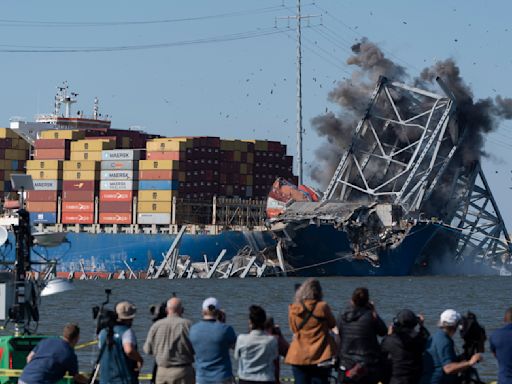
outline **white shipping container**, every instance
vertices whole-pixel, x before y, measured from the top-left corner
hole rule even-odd
[[[137,216],[137,223],[140,224],[161,224],[159,225],[166,224],[170,224],[171,222],[171,214],[169,213],[139,213]]]
[[[49,180],[33,179],[34,190],[48,191],[61,190],[62,188],[62,181],[60,180]]]
[[[105,171],[101,171],[101,180],[132,180],[134,175],[134,171],[126,170],[109,170]]]
[[[123,149],[125,150],[106,150],[102,151],[102,160],[140,160],[141,156],[141,150],[127,149]]]
[[[137,185],[137,183],[133,181],[111,180],[102,180],[100,183],[100,190],[131,190],[136,189]]]
[[[136,161],[106,160],[105,162],[105,160],[101,162],[101,170],[137,170],[138,168],[138,162]]]

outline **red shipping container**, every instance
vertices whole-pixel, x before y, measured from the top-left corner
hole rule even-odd
[[[93,213],[85,212],[63,212],[62,215],[61,222],[64,224],[93,224],[94,220],[94,215]]]
[[[34,152],[34,159],[39,160],[50,160],[48,159],[64,160],[69,159],[69,150],[65,149],[36,149]]]
[[[67,180],[63,181],[63,190],[70,191],[93,191],[98,190],[98,182],[93,180]]]
[[[34,145],[35,149],[69,149],[70,145],[70,141],[66,139],[36,139]]]
[[[37,202],[53,202],[57,201],[57,191],[45,190],[35,190],[33,191],[27,191],[27,199],[28,201]]]
[[[57,205],[56,201],[52,202],[35,202],[27,201],[27,210],[30,212],[56,212]]]
[[[146,153],[146,159],[151,160],[184,160],[185,158],[185,152],[183,151],[170,151],[166,152],[162,151],[152,151]]]
[[[78,202],[72,202],[64,201],[62,204],[62,211],[65,212],[94,212],[94,202],[90,201]]]
[[[124,191],[102,190],[104,191],[100,191],[100,201],[105,202],[131,202],[133,197],[133,191]]]
[[[106,202],[102,201],[104,202],[100,202],[100,206],[99,208],[100,212],[117,213],[122,213],[131,212],[132,210],[132,203],[130,202]]]
[[[139,180],[169,180],[178,179],[179,177],[179,172],[175,170],[140,170],[139,173]]]
[[[132,214],[131,212],[117,213],[108,213],[100,212],[99,217],[99,223],[102,224],[131,224],[132,222]]]
[[[94,191],[72,191],[64,190],[62,194],[63,201],[67,201],[74,202],[79,201],[83,202],[90,201],[94,201],[95,193]]]

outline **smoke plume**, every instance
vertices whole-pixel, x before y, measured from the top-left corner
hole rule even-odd
[[[461,76],[460,69],[452,59],[444,60],[422,70],[418,76],[412,77],[406,72],[405,68],[389,59],[377,45],[364,38],[352,47],[352,55],[347,60],[347,64],[354,66],[351,77],[337,83],[336,87],[329,93],[328,100],[338,105],[341,109],[337,114],[330,112],[312,119],[312,125],[317,134],[325,139],[325,143],[315,152],[318,165],[311,170],[311,177],[323,187],[328,184],[341,157],[351,144],[354,131],[358,122],[362,117],[368,105],[370,96],[380,76],[385,76],[391,80],[414,84],[419,87],[439,93],[439,87],[435,80],[438,76],[444,81],[455,97],[457,107],[455,119],[459,127],[460,132],[464,132],[464,139],[452,163],[456,166],[463,165],[468,167],[485,155],[483,148],[485,135],[494,130],[502,119],[512,119],[512,99],[499,96],[476,100],[470,87]],[[396,131],[391,133],[401,142],[413,141],[419,133]],[[410,107],[407,100],[400,100],[405,108]],[[454,170],[448,169],[445,175],[449,178]]]

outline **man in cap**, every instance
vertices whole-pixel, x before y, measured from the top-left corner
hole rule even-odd
[[[422,316],[418,316],[408,309],[404,309],[398,313],[388,331],[388,335],[383,339],[381,347],[383,353],[385,357],[387,371],[390,378],[389,384],[401,384],[418,383],[422,374],[422,357],[429,335],[428,331],[423,325],[424,320]],[[415,329],[419,324],[419,330]]]
[[[441,384],[457,382],[457,374],[466,370],[472,367],[481,360],[481,355],[477,353],[471,356],[470,360],[457,361],[454,344],[453,337],[457,330],[461,317],[459,313],[452,309],[447,309],[441,314],[439,324],[439,329],[429,340],[427,344],[427,349],[424,355],[423,364],[424,371],[421,383]]]
[[[143,360],[137,349],[137,342],[135,334],[131,328],[136,311],[135,305],[128,301],[121,301],[116,305],[115,310],[117,317],[116,324],[110,329],[102,329],[99,335],[100,352],[101,356],[100,363],[100,384],[131,384],[138,383],[138,375],[143,364]]]
[[[498,361],[499,371],[498,382],[501,384],[512,384],[512,307],[505,312],[504,320],[505,326],[495,331],[490,338],[490,344],[491,350]]]
[[[43,339],[30,353],[27,358],[27,364],[18,382],[21,384],[56,383],[62,379],[67,372],[78,383],[89,383],[88,379],[78,373],[78,361],[74,349],[79,340],[80,328],[75,324],[67,324],[64,328],[62,338],[53,338]]]
[[[217,320],[221,308],[219,302],[216,298],[211,297],[204,300],[202,306],[202,320],[192,325],[189,337],[195,352],[196,368],[196,380],[197,384],[229,383],[233,383],[233,377],[229,349],[234,347],[236,340],[236,335],[232,327]]]
[[[176,297],[172,297],[167,302],[166,309],[167,317],[157,321],[151,327],[148,333],[146,341],[144,345],[144,352],[155,356],[157,367],[155,383],[158,384],[172,384],[170,383],[183,384],[194,383],[195,375],[192,365],[194,361],[194,352],[188,336],[191,325],[191,321],[182,317],[184,310],[181,300]]]

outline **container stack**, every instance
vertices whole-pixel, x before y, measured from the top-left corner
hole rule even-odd
[[[75,141],[71,143],[71,152],[70,156],[71,160],[64,163],[62,206],[62,215],[61,222],[64,224],[91,224],[95,223],[95,198],[98,194],[99,187],[101,159],[103,150],[112,149],[115,144],[115,140],[105,139],[85,139]]]
[[[52,160],[40,159],[28,160],[26,165],[27,173],[32,176],[34,187],[34,191],[27,191],[27,209],[30,213],[31,222],[34,224],[44,223],[45,224],[54,224],[58,222],[57,211],[58,200],[61,195],[63,170],[63,160],[51,159]]]
[[[187,139],[187,144],[184,167],[186,174],[180,185],[180,196],[188,199],[209,200],[215,195],[219,195],[219,183],[220,163],[219,159],[221,142],[220,138],[216,137],[196,137]]]
[[[141,150],[127,149],[119,149],[115,150],[106,150],[102,152],[100,193],[99,198],[99,224],[133,224],[133,199],[138,188],[138,167],[142,152]]]
[[[177,196],[177,192],[180,184],[180,178],[184,181],[184,172],[180,170],[180,165],[185,163],[178,160],[185,158],[187,148],[191,148],[192,144],[192,140],[184,138],[171,138],[167,139],[155,139],[147,142],[146,147],[146,154],[147,160],[139,160],[139,187],[137,211],[138,212],[137,223],[142,224],[171,224],[171,219],[172,203],[173,197]]]
[[[28,156],[29,147],[28,143],[12,130],[8,128],[0,128],[0,192],[5,193],[11,192],[12,191],[10,178],[11,174],[24,173],[25,169],[25,163]]]

